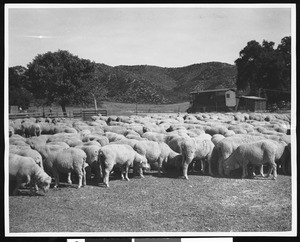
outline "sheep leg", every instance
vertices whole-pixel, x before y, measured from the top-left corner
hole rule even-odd
[[[83,181],[82,186],[86,186],[86,172],[84,166],[82,169],[83,177]]]
[[[59,184],[59,176],[58,172],[54,170],[53,173],[55,181],[54,189],[55,188],[57,188]]]
[[[122,166],[120,167],[121,173],[121,180],[125,180],[124,175],[124,167]]]
[[[242,178],[246,178],[248,176],[247,167],[247,163],[245,163],[242,165],[243,175],[242,173]]]
[[[188,172],[188,167],[189,163],[188,165],[185,161],[183,164],[183,178],[188,180],[189,179],[187,174]]]
[[[125,170],[125,179],[126,181],[130,181],[128,177],[129,167],[129,165],[126,165]]]
[[[162,166],[163,161],[160,159],[158,161],[158,176],[161,176],[161,172]]]
[[[263,167],[263,165],[261,165],[260,168],[260,175],[263,177],[265,177]]]
[[[68,172],[68,176],[67,180],[68,178],[67,183],[71,185],[72,183],[71,176],[71,172]]]
[[[205,172],[205,162],[202,158],[200,161],[200,169],[202,174],[206,173]]]
[[[15,183],[17,183],[16,187],[13,192],[13,196],[17,195],[18,194],[18,190],[21,185],[22,182],[20,178],[17,177],[17,182]]]
[[[141,166],[140,164],[139,171],[139,175],[142,179],[143,177],[144,179],[143,170]]]
[[[79,180],[77,189],[78,188],[81,188],[83,183],[83,175],[79,173],[78,176]]]
[[[220,158],[218,161],[218,171],[220,176],[222,177],[223,175],[223,159]]]
[[[277,176],[277,166],[275,162],[272,164],[273,168],[273,179],[276,180]]]
[[[105,168],[104,170],[103,168],[103,182],[105,186],[106,184],[106,187],[109,187],[109,179],[110,169],[109,168]]]

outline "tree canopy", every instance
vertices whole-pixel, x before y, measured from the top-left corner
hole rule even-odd
[[[274,42],[269,42],[264,40],[261,44],[254,40],[247,43],[247,46],[240,51],[240,57],[235,62],[237,69],[237,88],[247,94],[254,95],[258,95],[261,89],[270,90],[285,91],[289,92],[291,89],[291,37],[284,37],[276,49],[274,49]]]
[[[9,67],[9,104],[12,105],[18,106],[24,109],[28,108],[29,104],[32,99],[32,95],[28,90],[24,88],[24,83],[25,83],[27,79],[25,74],[26,70],[26,68],[21,66],[17,66],[13,67]]]
[[[26,83],[26,88],[33,94],[36,99],[45,99],[46,104],[57,103],[61,106],[64,113],[66,114],[66,106],[72,104],[79,104],[87,101],[87,96],[91,94],[92,86],[94,86],[93,95],[97,94],[102,91],[97,87],[97,79],[95,75],[95,63],[89,60],[80,58],[64,50],[59,50],[56,52],[49,52],[37,55],[32,62],[27,65],[28,68],[26,72],[28,79]]]

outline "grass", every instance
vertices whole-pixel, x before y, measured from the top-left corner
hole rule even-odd
[[[189,102],[170,104],[141,104],[129,103],[107,102],[103,102],[100,107],[99,103],[98,109],[108,109],[108,115],[135,115],[137,110],[137,114],[146,113],[171,113],[186,112],[189,106]],[[66,107],[67,113],[71,113],[75,110],[79,110],[87,107],[74,106],[70,106]],[[62,110],[60,106],[52,106],[52,112],[55,116],[56,113],[62,114]],[[43,107],[31,107],[27,112],[43,112]],[[44,109],[46,113],[49,113],[49,107],[45,107]],[[94,106],[90,106],[86,108],[94,109]]]
[[[171,175],[157,178],[156,172],[146,174],[144,180],[130,176],[131,180],[127,182],[111,177],[109,188],[99,186],[91,184],[77,190],[74,185],[63,184],[59,189],[51,188],[47,194],[39,196],[28,196],[27,191],[23,191],[23,195],[9,197],[10,232],[143,232],[250,232],[260,232],[291,231],[291,176],[278,175],[277,181],[266,179],[241,179],[213,177],[194,174],[189,176],[190,180],[183,180]]]

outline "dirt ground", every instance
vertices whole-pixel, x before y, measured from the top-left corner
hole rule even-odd
[[[290,231],[292,227],[291,182],[291,176],[279,175],[276,181],[268,178],[243,179],[237,178],[224,178],[201,175],[196,173],[189,175],[189,180],[178,179],[175,173],[158,177],[155,172],[146,174],[144,179],[137,178],[130,176],[131,181],[122,181],[118,178],[111,177],[110,187],[106,188],[95,184],[89,184],[83,188],[77,189],[75,185],[69,185],[63,182],[58,189],[51,188],[49,192],[45,194],[40,191],[38,196],[29,196],[27,190],[22,190],[18,196],[9,196],[9,229],[10,233],[27,232],[231,232],[265,232]]]

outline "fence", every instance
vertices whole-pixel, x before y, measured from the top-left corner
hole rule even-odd
[[[28,112],[18,113],[13,113],[9,114],[9,119],[21,119],[33,117],[34,118],[46,117],[53,118],[81,118],[84,120],[89,120],[92,116],[100,114],[103,116],[107,116],[107,110],[81,110],[79,111],[67,112],[67,116],[64,116],[63,112],[54,112],[50,113],[34,112],[26,113]]]

